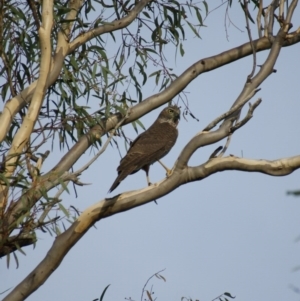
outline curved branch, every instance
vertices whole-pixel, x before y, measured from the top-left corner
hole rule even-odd
[[[101,34],[124,28],[134,21],[137,15],[151,0],[141,0],[129,13],[127,16],[119,20],[114,21],[109,24],[103,25],[75,39],[72,43],[68,43],[68,36],[72,22],[66,23],[64,24],[69,24],[63,27],[63,31],[59,32],[58,37],[57,46],[54,57],[52,61],[52,67],[47,80],[46,88],[53,84],[57,79],[60,73],[65,56],[72,52],[83,43],[82,41],[88,42],[87,41]],[[0,143],[4,140],[6,135],[9,130],[10,125],[14,117],[26,104],[30,103],[33,94],[37,86],[37,81],[34,81],[31,85],[26,88],[18,95],[7,102],[0,117],[1,130],[0,131]],[[74,14],[75,16],[82,2],[81,0],[77,0],[75,1],[69,1],[71,11],[67,16],[68,21],[69,20],[75,19]]]
[[[116,130],[130,114],[130,109],[123,118],[116,126],[112,131],[109,137],[99,152],[88,163],[78,170],[71,174],[67,172],[63,173],[55,171],[49,172],[45,176],[37,178],[36,182],[34,183],[33,187],[23,194],[16,202],[12,204],[8,210],[8,212],[5,216],[5,224],[9,225],[13,224],[21,215],[26,213],[43,195],[43,192],[47,192],[56,186],[63,182],[72,181],[80,186],[81,183],[79,182],[77,177],[95,161],[106,148],[112,138],[114,133]],[[6,232],[9,236],[12,230],[13,232],[13,227],[10,231],[8,229]],[[54,196],[57,198],[59,196]]]
[[[253,104],[249,103],[249,109],[246,116],[239,122],[234,125],[231,129],[231,133],[232,133],[241,127],[245,124],[253,117],[253,113],[255,109],[259,106],[262,100],[260,98],[252,105]]]
[[[203,130],[204,131],[209,131],[213,128],[221,121],[228,117],[240,109],[256,94],[260,89],[256,89],[258,90],[254,90],[252,94],[251,94],[238,104],[234,106],[232,106],[230,110],[223,114],[218,117],[207,125]]]
[[[116,196],[110,199],[105,199],[97,203],[86,209],[72,226],[56,238],[52,246],[46,256],[30,274],[3,299],[3,301],[19,301],[23,300],[36,290],[38,287],[44,283],[60,264],[68,252],[95,223],[101,219],[122,212],[129,210],[147,203],[159,198],[171,192],[181,185],[192,181],[201,180],[217,172],[228,170],[238,170],[252,172],[259,172],[276,176],[283,176],[289,174],[295,170],[300,168],[300,156],[282,159],[273,161],[261,160],[253,160],[242,158],[231,157],[219,158],[214,158],[202,165],[197,167],[187,167],[180,172],[174,171],[172,175],[158,183],[140,190],[124,193]]]
[[[1,130],[0,131],[0,142],[4,140],[13,118],[26,104],[30,102],[37,82],[35,81],[18,95],[7,102],[0,117]],[[216,62],[211,62],[206,68],[202,68],[199,74],[193,74],[197,76],[204,72],[208,72],[245,57],[251,55],[252,51],[250,43],[247,43],[216,56],[198,61],[201,62],[216,58]],[[260,52],[269,49],[272,45],[266,37],[264,37],[253,41],[256,52]],[[54,58],[55,62],[49,75],[47,82],[47,88],[56,81],[60,71],[59,65]],[[282,45],[285,47],[290,46],[300,42],[300,31],[298,30],[289,35]],[[156,98],[151,99],[154,103],[151,109],[154,109],[167,102],[159,97],[156,104]],[[136,118],[143,116],[146,112],[145,110],[140,110],[139,114]],[[192,76],[185,86],[186,86],[196,77]],[[169,87],[175,87],[172,83]],[[183,87],[177,94],[184,88]],[[116,124],[117,120],[113,123]],[[170,93],[175,95],[174,93]]]
[[[3,220],[3,225],[6,225],[6,229],[2,229],[6,236],[10,235],[14,228],[9,226],[13,224],[18,218],[27,213],[38,200],[48,191],[64,182],[65,183],[69,181],[73,181],[74,183],[78,183],[78,179],[76,175],[70,173],[66,173],[60,174],[54,172],[49,174],[47,178],[43,177],[38,178],[32,187],[25,192],[16,202],[12,202],[8,207],[5,213]]]
[[[261,100],[258,100],[250,109],[245,119],[235,126],[237,127],[232,127],[234,121],[239,114],[240,110],[233,113],[227,117],[222,124],[219,129],[213,132],[201,132],[196,135],[185,147],[182,151],[175,165],[175,169],[181,170],[187,165],[189,160],[195,151],[199,148],[206,145],[212,144],[228,136],[229,133],[239,128],[251,118],[253,110],[260,104]],[[272,73],[275,63],[280,52],[282,43],[285,37],[286,33],[284,29],[280,29],[275,39],[269,55],[258,73],[253,77],[251,81],[247,81],[242,91],[232,106],[231,109],[238,107],[246,101],[250,96],[254,95],[256,90],[261,83]],[[227,114],[225,112],[221,117]]]
[[[105,33],[112,32],[126,27],[132,23],[136,18],[138,14],[142,11],[145,6],[153,0],[140,0],[135,6],[128,14],[128,15],[122,18],[109,23],[107,23],[82,34],[76,38],[70,43],[68,53],[69,54],[79,47],[97,36],[101,35]]]
[[[262,173],[273,176],[285,176],[290,174],[294,171],[300,168],[300,155],[292,157],[269,161],[270,160],[258,160],[242,158],[232,156],[220,158],[214,158],[210,160],[204,164],[196,167],[189,167],[189,175],[191,176],[190,180],[194,181],[200,179],[198,177],[205,178],[215,173],[224,171],[229,170],[235,170],[249,172],[257,172]]]
[[[200,60],[191,66],[175,80],[163,91],[147,98],[140,103],[132,107],[130,116],[123,124],[123,126],[139,118],[169,101],[179,93],[196,78],[203,73],[208,72],[252,54],[251,44],[249,42],[240,46],[211,57]],[[102,119],[103,127],[97,126],[93,127],[87,134],[81,137],[78,141],[60,161],[56,166],[54,170],[61,171],[68,171],[80,157],[89,147],[95,139],[98,139],[113,128],[123,118],[118,114],[106,119]],[[258,52],[268,49],[272,46],[266,37],[253,41],[253,44],[257,52]],[[290,37],[293,41],[285,39],[284,44],[288,41],[292,44],[300,42],[300,32],[296,32]],[[233,106],[240,104],[240,100],[239,102],[235,102]],[[250,94],[249,89],[246,93]]]
[[[37,81],[37,88],[34,93],[32,102],[21,126],[14,137],[12,144],[7,156],[5,177],[10,177],[16,168],[16,163],[31,134],[39,114],[43,101],[46,89],[47,78],[49,73],[51,57],[51,44],[50,37],[53,21],[53,0],[49,0],[43,2],[42,19],[42,23],[38,30],[40,41],[41,49],[39,77]],[[5,203],[7,185],[0,185],[0,209]]]
[[[220,57],[225,60],[229,56],[224,53],[216,57],[206,59],[205,62],[202,60],[192,66],[183,73],[180,78],[179,78],[163,92],[150,97],[143,102],[130,109],[130,115],[124,124],[128,123],[142,115],[138,111],[147,112],[160,101],[167,101],[172,98],[169,94],[176,93],[176,89],[183,85],[187,85],[191,80],[193,73],[195,74],[194,78],[201,72],[201,68],[203,68],[202,72],[208,71],[204,68],[209,64],[213,65]],[[121,117],[120,114],[104,121],[104,130],[98,126],[94,127],[89,133],[81,138],[62,159],[58,165],[53,170],[46,174],[41,178],[41,182],[45,179],[49,179],[52,174],[61,174],[69,169],[92,143],[95,138],[99,137],[116,125]],[[176,163],[174,169],[180,171],[184,169],[193,153],[202,146],[212,144],[228,136],[232,130],[232,124],[236,117],[228,116],[226,114],[227,118],[221,127],[216,131],[209,133],[202,132],[194,137],[183,150]],[[254,95],[257,87],[270,73],[268,71],[273,69],[277,56],[272,53],[274,52],[274,47],[276,50],[276,54],[278,55],[280,48],[281,42],[284,37],[281,31],[280,31],[271,50],[270,54],[268,58],[258,74],[254,77],[252,82],[247,82],[243,91],[232,107],[238,107],[244,100],[241,98],[244,94],[246,99],[250,95]],[[31,208],[27,202],[33,204],[33,202],[27,198],[27,201],[24,203],[26,208]],[[13,211],[15,212],[20,210],[17,205]],[[248,121],[251,114],[244,121]],[[16,214],[12,214],[11,216],[17,215]]]
[[[292,18],[294,12],[298,3],[298,0],[293,0],[291,4],[290,4],[288,9],[286,18],[285,22],[288,26],[288,27],[287,31],[288,30],[291,28],[290,25]]]

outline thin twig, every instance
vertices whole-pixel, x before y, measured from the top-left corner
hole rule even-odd
[[[143,297],[145,290],[146,287],[150,280],[155,276],[160,273],[164,271],[166,269],[162,269],[164,270],[161,270],[157,272],[150,277],[148,279],[145,284],[143,288],[141,297],[141,301],[143,301]]]
[[[260,0],[259,2],[259,6],[257,16],[257,22],[258,34],[259,38],[262,38],[262,27],[261,20],[262,12],[263,4],[263,0]]]
[[[293,0],[289,7],[288,7],[286,16],[285,23],[288,23],[288,29],[290,29],[292,27],[291,20],[294,12],[298,3],[298,0]]]
[[[247,114],[244,119],[237,123],[232,127],[231,128],[231,133],[232,133],[236,130],[243,126],[245,124],[253,117],[253,113],[256,108],[261,102],[262,101],[260,97],[253,105],[250,102],[249,105],[249,109]]]
[[[273,42],[274,38],[273,34],[274,18],[274,13],[276,9],[278,6],[279,0],[273,0],[270,6],[270,8],[269,19],[267,29],[268,27],[268,38],[271,43]]]
[[[110,131],[110,134],[108,138],[103,146],[100,150],[89,162],[79,169],[77,171],[73,172],[74,175],[78,175],[82,173],[84,170],[88,169],[91,164],[95,161],[97,160],[97,159],[106,149],[114,135],[116,131],[128,117],[130,114],[130,109],[129,109],[126,114],[114,128],[114,129]]]
[[[284,20],[284,2],[285,2],[284,0],[280,0],[279,11],[279,18],[280,20]]]
[[[217,157],[219,158],[222,157],[228,148],[229,145],[231,141],[232,135],[232,133],[231,133],[227,136],[227,140],[225,145],[222,150]]]
[[[40,217],[38,221],[38,224],[43,224],[44,222],[44,220],[49,212],[57,203],[61,202],[61,198],[60,200],[59,197],[65,190],[64,186],[63,188],[62,186],[57,192],[53,198],[53,201],[47,205],[46,209],[44,211]],[[67,186],[68,185],[70,181],[68,181],[64,184]]]
[[[249,39],[251,46],[253,54],[253,65],[251,73],[247,76],[249,82],[253,76],[255,72],[256,64],[256,51],[254,46],[251,32],[250,27],[248,15],[249,15],[248,6],[248,0],[244,0],[244,11],[246,22],[246,28],[248,33]]]
[[[36,6],[33,0],[27,0],[29,6],[33,14],[33,16],[37,29],[38,31],[40,27],[40,22],[37,11]]]
[[[256,89],[247,96],[242,102],[237,105],[233,107],[227,112],[221,115],[206,126],[202,131],[209,131],[213,128],[221,121],[235,112],[245,105],[260,89]]]
[[[268,6],[264,11],[264,37],[268,37],[268,18],[270,10],[270,6]]]

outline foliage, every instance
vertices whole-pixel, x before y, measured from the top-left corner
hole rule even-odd
[[[220,167],[212,164],[213,159],[222,158],[233,133],[249,121],[260,100],[250,106],[247,116],[240,121],[240,110],[257,92],[260,85],[272,72],[281,48],[300,42],[300,30],[290,33],[292,15],[298,1],[281,1],[279,6],[273,0],[266,8],[262,7],[262,1],[240,1],[241,11],[245,16],[249,39],[249,43],[231,51],[229,55],[223,54],[197,62],[181,74],[175,74],[167,58],[173,52],[175,62],[185,55],[185,40],[199,37],[209,12],[208,2],[164,0],[115,0],[108,2],[101,0],[74,1],[52,0],[34,1],[2,0],[0,4],[0,35],[2,39],[0,50],[2,62],[0,66],[0,80],[3,109],[0,116],[0,142],[0,257],[6,256],[8,266],[12,255],[18,266],[17,251],[25,253],[23,247],[37,244],[37,230],[57,235],[53,248],[49,251],[46,278],[54,271],[68,251],[99,219],[146,203],[171,191],[163,190],[121,199],[113,198],[114,204],[102,203],[104,211],[99,206],[92,212],[79,212],[75,207],[66,208],[60,197],[63,192],[68,192],[72,183],[73,188],[84,185],[78,178],[106,149],[110,143],[118,145],[115,135],[122,137],[128,146],[129,142],[121,126],[131,123],[134,129],[145,128],[138,118],[154,109],[169,102],[176,96],[184,105],[184,116],[188,113],[193,116],[185,102],[184,88],[199,75],[249,55],[253,55],[253,69],[240,95],[230,110],[214,120],[199,137],[194,137],[184,148],[174,168],[175,176],[181,175],[172,190],[188,181],[203,180],[203,169],[208,172],[206,166],[190,168],[188,162],[193,153],[200,147],[228,138],[225,147],[215,151],[209,159],[212,174],[221,170],[232,169],[263,172],[272,175],[286,175],[300,167],[298,159],[291,158],[286,168],[278,169],[276,163],[252,162],[237,159],[228,167]],[[42,167],[50,152],[59,150],[63,155],[54,167],[45,172]],[[97,153],[92,160],[78,170],[74,170],[74,165],[88,148]],[[27,297],[47,279],[35,278],[36,282],[32,281],[33,273],[29,278],[30,285],[24,284],[22,295]],[[268,49],[271,54],[256,74],[256,52]],[[252,40],[249,22],[255,22],[252,16],[253,10],[257,13],[258,40]],[[157,87],[157,93],[146,98],[142,91],[145,85]],[[227,6],[226,15],[234,2],[228,1],[222,4]],[[279,30],[277,34],[273,33],[274,19]],[[49,259],[54,249],[57,261]],[[220,123],[221,127],[212,134],[211,130]],[[100,106],[93,111],[94,101]],[[219,298],[231,297],[227,292]],[[99,299],[103,299],[107,287]],[[59,239],[66,243],[58,244]],[[101,140],[106,134],[107,140]]]
[[[163,1],[144,1],[144,9],[129,26],[116,32],[109,30],[107,34],[99,35],[71,49],[62,61],[55,79],[49,83],[34,127],[20,155],[14,164],[14,172],[10,174],[1,173],[2,184],[9,189],[9,198],[15,202],[29,192],[40,173],[41,165],[48,155],[50,150],[40,152],[51,143],[51,149],[69,150],[82,136],[89,136],[92,148],[98,148],[102,145],[101,137],[89,135],[94,126],[105,127],[104,120],[117,113],[124,115],[128,107],[143,100],[142,87],[150,80],[162,90],[177,77],[166,64],[165,49],[170,47],[184,55],[183,43],[188,30],[199,38],[199,28],[203,26],[202,15],[208,15],[208,4],[204,1],[194,5],[193,2],[181,3],[172,0],[167,2]],[[4,63],[0,70],[2,102],[6,103],[21,94],[39,79],[40,57],[41,44],[38,30],[42,24],[42,7],[39,2],[29,1],[11,1],[3,3],[2,28],[3,41],[1,53]],[[75,1],[74,7],[62,0],[53,2],[54,20],[51,32],[52,66],[57,63],[59,51],[59,39],[63,37],[68,41],[76,41],[97,28],[110,27],[112,20],[123,20],[135,6],[134,1],[114,1],[110,4],[100,1]],[[61,232],[58,221],[64,219],[72,224],[78,213],[73,209],[67,210],[57,196],[64,190],[68,190],[64,181],[60,180],[62,190],[54,197],[49,196],[47,187],[38,188],[40,193],[29,212],[26,208],[12,226],[5,230],[5,241],[14,230],[22,234],[25,229],[35,237],[34,231],[38,229],[57,234]],[[27,95],[28,99],[13,117],[9,130],[6,134],[0,147],[0,155],[2,159],[2,171],[7,170],[7,155],[13,144],[13,140],[30,108],[30,99],[31,95]],[[9,254],[12,250],[19,249],[17,234],[7,245],[8,249],[0,254]],[[99,103],[99,110],[92,112],[90,106],[91,99]],[[138,131],[137,125],[144,128],[141,121],[137,120],[131,124]],[[117,134],[126,137],[120,128]],[[73,9],[78,9],[78,14],[72,15]],[[56,207],[55,214],[49,215]]]

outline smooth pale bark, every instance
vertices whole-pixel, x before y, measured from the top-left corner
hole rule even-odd
[[[4,300],[23,300],[43,284],[52,273],[59,265],[68,252],[85,233],[99,220],[121,212],[129,210],[160,198],[174,190],[178,187],[189,182],[202,180],[217,172],[229,170],[238,170],[248,172],[258,172],[274,176],[282,176],[287,175],[300,168],[300,156],[291,157],[272,161],[264,160],[253,160],[231,156],[227,157],[217,157],[209,158],[208,161],[198,166],[190,167],[188,163],[193,153],[201,147],[217,142],[229,136],[249,121],[255,108],[259,105],[258,101],[255,107],[250,107],[249,113],[241,123],[235,124],[240,107],[232,114],[220,119],[224,121],[217,130],[208,132],[199,132],[183,149],[177,160],[169,177],[155,184],[140,190],[123,193],[109,199],[105,199],[86,209],[74,223],[62,234],[58,236],[44,259],[18,286],[14,288]],[[188,69],[164,91],[149,98],[131,109],[126,124],[168,101],[183,89],[200,74],[211,70],[240,58],[243,49],[248,47],[248,53],[253,53],[250,43],[211,58],[201,60],[193,65]],[[234,101],[233,106],[237,106],[254,95],[258,87],[272,72],[277,58],[283,45],[287,43],[287,34],[293,10],[298,1],[293,0],[287,14],[287,21],[279,31],[276,37],[262,38],[254,42],[255,48],[258,49],[258,44],[263,42],[272,47],[267,60],[256,75],[246,83],[239,97]],[[75,145],[53,170],[40,179],[47,180],[56,172],[62,176],[91,144],[89,138],[99,137],[116,126],[122,117],[117,115],[103,121],[106,129],[102,130],[95,128],[85,137],[86,141],[79,140]],[[28,204],[25,199],[15,205],[16,211],[12,211],[11,217],[15,219],[19,212],[33,205],[32,199],[28,198]],[[299,41],[299,31],[291,38]],[[271,33],[271,29],[269,28],[267,32]],[[238,48],[240,52],[236,53]]]
[[[37,82],[37,87],[34,92],[28,111],[24,118],[23,122],[13,139],[11,147],[7,155],[6,164],[5,177],[10,177],[13,173],[17,165],[16,163],[25,146],[28,141],[38,117],[44,98],[47,87],[46,84],[50,69],[51,57],[51,41],[50,37],[53,23],[53,0],[48,0],[43,2],[42,23],[38,31],[41,47],[41,61],[39,75]],[[5,207],[6,203],[8,189],[7,185],[0,185],[0,208]]]
[[[228,170],[237,170],[249,172],[261,172],[269,175],[282,176],[287,175],[295,170],[300,168],[300,156],[286,158],[273,161],[261,160],[253,160],[233,157],[217,158],[211,159],[202,165],[195,167],[187,167],[182,170],[175,170],[170,177],[165,179],[158,183],[140,190],[123,193],[110,199],[105,199],[97,203],[86,209],[72,226],[56,238],[52,246],[46,256],[30,274],[3,299],[3,301],[20,301],[25,299],[44,283],[60,264],[68,252],[91,227],[98,221],[103,218],[132,209],[158,199],[174,190],[181,185],[191,181],[202,180],[215,173]]]

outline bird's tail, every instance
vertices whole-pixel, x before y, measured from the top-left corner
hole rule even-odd
[[[117,188],[117,187],[120,183],[127,175],[125,175],[125,174],[121,172],[117,177],[113,183],[111,187],[108,192],[109,193],[111,193],[113,190]]]

